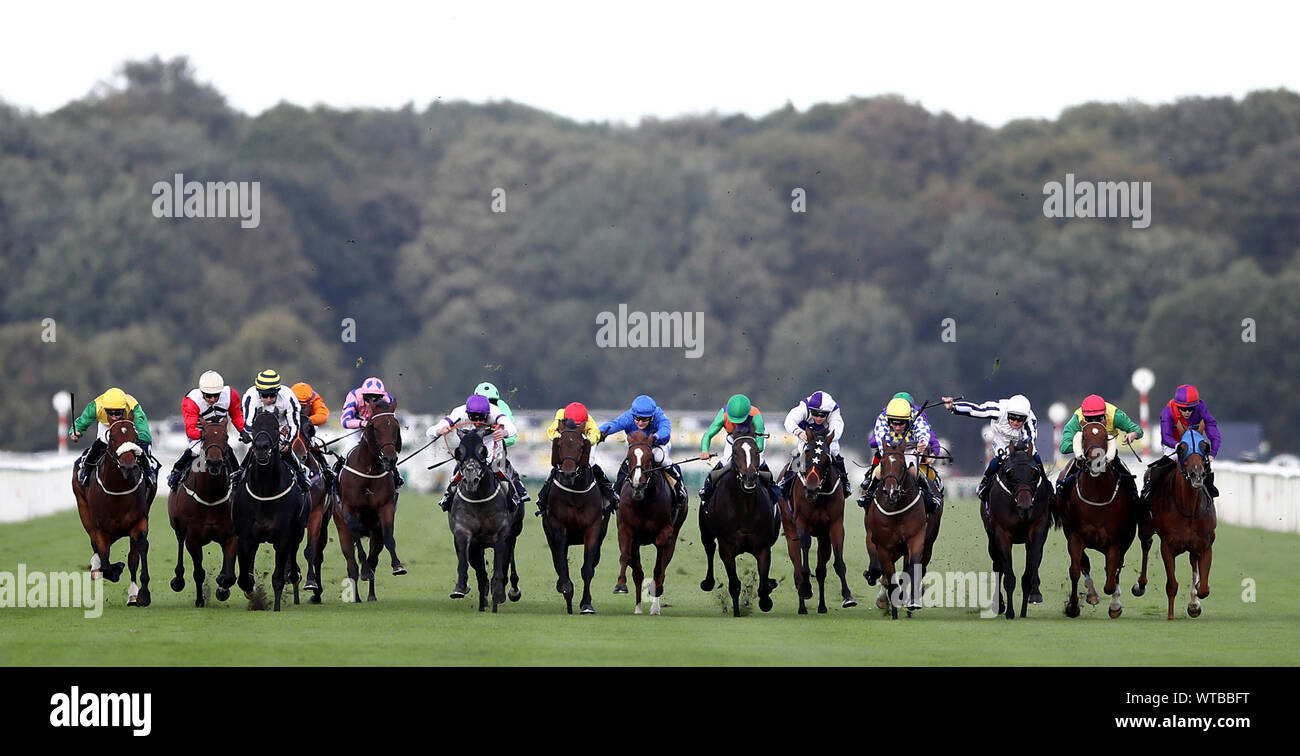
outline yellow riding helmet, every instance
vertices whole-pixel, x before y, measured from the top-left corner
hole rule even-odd
[[[279,373],[272,369],[267,369],[258,374],[255,383],[255,387],[260,390],[278,390],[281,386],[281,379]]]
[[[897,397],[890,400],[886,408],[886,417],[890,420],[903,420],[910,421],[912,417],[911,412],[911,405],[907,400]]]
[[[127,396],[124,391],[119,388],[113,387],[108,390],[103,394],[101,402],[101,407],[106,410],[113,409],[119,409],[125,411],[127,408]]]

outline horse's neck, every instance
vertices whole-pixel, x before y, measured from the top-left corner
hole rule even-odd
[[[1095,477],[1091,475],[1087,468],[1088,462],[1083,462],[1077,478],[1080,491],[1089,498],[1094,498],[1093,494],[1103,495],[1109,497],[1118,482],[1118,473],[1113,469],[1109,460],[1107,460],[1106,468],[1101,475]]]
[[[377,461],[375,456],[370,449],[369,442],[363,434],[362,438],[349,454],[349,465],[363,472],[374,472],[374,467]]]
[[[136,465],[123,471],[117,464],[117,460],[110,449],[100,460],[98,473],[105,488],[116,490],[120,488],[123,484],[128,487],[135,483],[141,471],[141,460],[138,454]]]
[[[205,497],[209,494],[223,494],[228,490],[230,479],[230,470],[226,467],[221,474],[208,473],[205,465],[196,471],[193,477],[193,489],[195,493]],[[225,457],[223,453],[223,463]]]
[[[281,455],[273,452],[269,463],[265,465],[257,465],[255,456],[252,461],[252,467],[248,479],[250,483],[257,486],[275,487],[281,482],[281,476],[285,465]]]

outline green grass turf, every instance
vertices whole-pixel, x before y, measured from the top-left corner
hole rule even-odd
[[[191,564],[185,557],[186,589],[178,594],[169,589],[176,549],[163,498],[154,503],[151,554],[153,605],[143,609],[124,607],[127,572],[120,584],[106,583],[104,613],[97,619],[83,618],[81,609],[0,608],[0,665],[822,665],[1175,665],[1296,665],[1300,660],[1300,609],[1296,579],[1298,536],[1220,525],[1215,550],[1210,595],[1199,620],[1186,617],[1189,566],[1180,556],[1176,620],[1168,623],[1158,542],[1153,550],[1147,594],[1137,599],[1129,593],[1141,560],[1136,541],[1123,572],[1124,614],[1110,620],[1105,599],[1072,621],[1061,612],[1068,585],[1068,559],[1061,531],[1051,532],[1041,573],[1045,605],[1030,608],[1028,619],[981,618],[976,608],[929,608],[894,622],[874,606],[875,592],[860,575],[866,564],[862,510],[849,503],[846,548],[849,584],[860,606],[839,609],[839,583],[832,570],[828,578],[829,614],[800,616],[783,538],[774,551],[774,575],[781,580],[772,613],[753,611],[738,619],[724,613],[723,590],[700,591],[705,559],[696,531],[696,500],[668,574],[664,616],[633,615],[633,595],[612,595],[620,558],[613,519],[592,587],[597,615],[567,615],[538,519],[529,514],[517,553],[523,600],[503,605],[498,614],[478,613],[474,575],[469,599],[451,600],[456,563],[445,516],[427,495],[405,493],[397,517],[397,548],[410,574],[393,578],[385,554],[379,562],[376,603],[344,604],[339,599],[345,566],[332,533],[324,567],[327,590],[323,605],[287,605],[283,612],[252,611],[237,588],[229,601],[195,609]],[[15,572],[20,561],[30,570],[60,571],[85,569],[91,550],[74,510],[24,523],[0,526],[0,570]],[[985,539],[973,500],[949,501],[930,570],[989,570]],[[204,549],[210,587],[219,566],[217,548]],[[570,565],[580,592],[581,549],[570,549]],[[259,578],[273,564],[268,546],[262,546],[257,567]],[[1254,579],[1256,602],[1243,601],[1243,579]],[[113,560],[126,559],[127,540],[114,545]],[[655,552],[648,546],[642,552],[648,573]],[[746,555],[740,563],[753,577],[754,561]],[[1023,566],[1023,548],[1016,547],[1016,567]]]

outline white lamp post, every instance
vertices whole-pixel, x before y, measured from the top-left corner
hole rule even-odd
[[[1143,434],[1143,451],[1149,450],[1151,446],[1149,427],[1148,393],[1155,383],[1154,373],[1149,368],[1139,367],[1132,375],[1131,380],[1133,387],[1140,393],[1139,419]]]
[[[60,454],[66,454],[67,450],[67,437],[66,433],[67,423],[67,414],[71,407],[71,395],[66,391],[59,391],[53,395],[52,400],[53,407],[58,414],[58,450]]]
[[[1068,407],[1063,402],[1056,402],[1048,407],[1048,416],[1053,425],[1054,431],[1054,459],[1058,465],[1061,459],[1060,451],[1061,437],[1063,425],[1066,421],[1069,413]]]

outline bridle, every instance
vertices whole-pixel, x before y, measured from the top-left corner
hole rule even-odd
[[[580,485],[579,481],[584,472],[590,470],[589,462],[583,462],[583,456],[589,451],[588,440],[580,428],[564,428],[559,431],[557,442],[562,445],[565,440],[572,440],[575,436],[579,442],[578,447],[581,451],[576,456],[569,454],[562,454],[558,462],[555,466],[556,476],[552,482],[562,490],[572,493],[585,493],[591,490],[595,483],[595,478],[593,474],[591,482],[585,489],[577,490],[567,487],[560,482],[559,476],[563,476],[573,485]],[[573,461],[576,470],[567,473],[561,469],[565,461]]]

